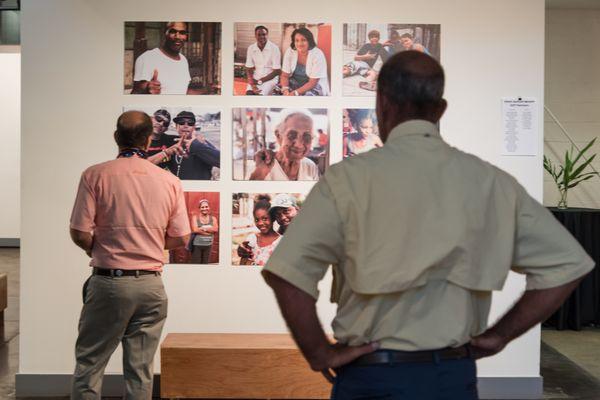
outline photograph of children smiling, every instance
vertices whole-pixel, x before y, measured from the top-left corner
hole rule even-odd
[[[284,235],[287,228],[300,211],[305,196],[301,194],[283,193],[234,193],[232,197],[232,209],[233,213],[232,224],[232,265],[264,266]]]

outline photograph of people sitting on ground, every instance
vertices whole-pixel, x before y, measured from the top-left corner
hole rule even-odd
[[[213,22],[125,22],[124,83],[124,94],[203,95],[220,94],[221,86],[220,77],[221,59],[221,23]]]
[[[215,264],[219,264],[219,227],[220,215],[219,192],[184,192],[184,196],[191,228],[192,232],[187,246],[171,250],[169,253],[169,259],[171,264],[196,264],[200,265]]]
[[[264,266],[273,252],[289,225],[298,214],[305,196],[300,194],[280,193],[233,193],[232,204],[233,217],[232,222],[232,265]]]
[[[233,108],[233,180],[290,181],[316,181],[325,171],[329,163],[329,118],[327,109],[292,109],[270,108]]]
[[[382,24],[352,23],[343,25],[343,65],[342,69],[343,81],[342,93],[346,96],[374,96],[378,72],[384,62],[392,55],[401,51],[412,50],[421,51],[440,61],[440,25],[424,24]]]
[[[196,107],[188,107],[126,106],[123,111],[134,110],[142,111],[150,116],[153,124],[152,140],[147,152],[148,160],[162,168],[168,170],[182,180],[220,180],[220,154],[221,114],[219,110]]]
[[[296,96],[330,96],[331,34],[331,24],[319,23],[314,24],[304,23],[259,23],[237,22],[234,29],[234,95],[259,95],[266,96],[273,95]]]
[[[376,114],[374,109],[343,109],[343,156],[347,157],[366,152],[375,148],[382,147],[383,144],[379,136]]]

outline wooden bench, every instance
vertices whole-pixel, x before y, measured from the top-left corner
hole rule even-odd
[[[286,334],[186,334],[170,333],[161,345],[161,398],[195,398],[216,399],[220,398],[239,399],[329,399],[331,386],[321,374],[311,370],[290,336]]]
[[[8,289],[7,274],[5,273],[0,273],[0,323],[4,323],[4,311],[7,307],[8,293]]]

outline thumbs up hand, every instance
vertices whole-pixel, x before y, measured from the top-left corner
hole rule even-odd
[[[150,94],[160,94],[161,92],[161,84],[159,80],[158,79],[158,70],[154,69],[152,77],[148,84],[148,90]]]

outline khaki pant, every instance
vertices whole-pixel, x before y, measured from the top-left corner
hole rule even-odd
[[[104,370],[111,355],[121,342],[123,350],[123,369],[125,381],[125,398],[129,400],[151,399],[153,372],[152,363],[160,338],[161,333],[167,314],[167,296],[160,276],[151,274],[147,275],[115,277],[92,275],[87,283],[87,291],[84,285],[84,303],[79,322],[79,333],[76,345],[76,366],[74,374],[71,399],[99,400]]]

